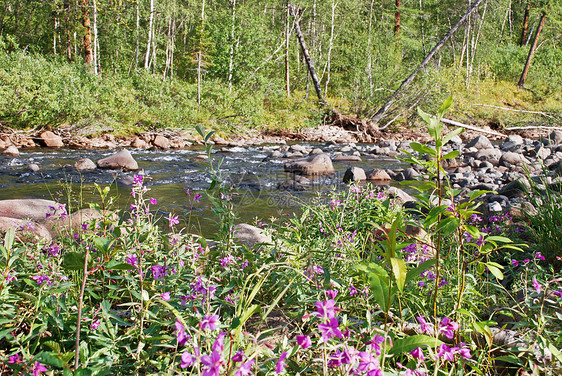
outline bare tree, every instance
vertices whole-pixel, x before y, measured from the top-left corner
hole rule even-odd
[[[523,72],[518,83],[518,88],[523,88],[530,65],[532,59],[538,43],[539,38],[545,22],[547,14],[546,11],[542,11],[542,12],[539,24],[537,27],[537,30],[527,58]]]

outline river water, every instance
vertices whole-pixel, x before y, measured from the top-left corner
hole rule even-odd
[[[77,171],[72,165],[80,158],[90,158],[94,162],[113,154],[119,150],[40,149],[22,149],[18,157],[0,156],[0,199],[29,198],[53,199],[65,203],[69,203],[75,208],[84,207],[91,202],[100,203],[94,184],[111,187],[111,194],[115,199],[115,207],[127,210],[133,201],[130,192],[130,187],[121,183],[139,172],[123,172],[112,170]],[[215,164],[222,159],[220,170],[223,180],[234,188],[234,202],[239,222],[252,222],[256,217],[265,222],[271,215],[276,217],[295,211],[304,202],[319,194],[344,187],[342,180],[344,171],[350,166],[359,166],[365,169],[374,168],[397,168],[405,165],[392,158],[365,159],[361,162],[333,162],[337,174],[319,177],[305,192],[283,191],[276,188],[279,184],[291,178],[292,174],[283,172],[284,160],[263,160],[274,145],[222,148],[213,154]],[[215,219],[205,193],[211,181],[208,162],[196,157],[205,153],[202,147],[193,147],[181,150],[156,150],[130,149],[131,153],[139,165],[140,172],[150,179],[146,179],[149,190],[147,198],[154,197],[159,203],[153,207],[158,216],[166,216],[171,212],[179,216],[184,226],[190,226],[190,230],[207,236],[216,228]],[[336,152],[340,147],[335,145],[300,144],[311,148],[320,147],[326,152]],[[26,167],[31,163],[36,163],[42,168],[37,172],[33,172]],[[204,197],[197,202],[192,199],[198,192]]]

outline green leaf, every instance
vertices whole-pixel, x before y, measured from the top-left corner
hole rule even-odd
[[[85,253],[69,252],[64,255],[63,261],[62,265],[65,270],[82,270],[84,269],[85,257]]]
[[[444,219],[436,226],[435,230],[436,232],[441,231],[442,231],[443,235],[447,235],[451,234],[457,229],[460,224],[460,220],[456,217],[448,217]]]
[[[112,242],[112,240],[102,237],[95,237],[93,240],[96,249],[105,254],[107,254],[111,246]]]
[[[205,130],[203,125],[201,124],[197,124],[195,127],[196,130],[199,135],[203,138],[205,138]]]
[[[462,128],[457,128],[455,129],[444,136],[443,141],[443,145],[447,144],[452,138],[464,132],[466,130]]]
[[[407,273],[405,283],[406,284],[415,278],[420,276],[421,273],[425,270],[426,270],[432,266],[436,263],[436,259],[431,259],[424,262],[417,267],[409,270]]]
[[[500,236],[490,236],[485,239],[486,241],[490,241],[506,243],[512,243],[512,240],[506,237]]]
[[[15,232],[13,228],[9,228],[6,232],[4,239],[4,245],[5,249],[9,251],[10,250],[12,249],[15,237]]]
[[[437,154],[437,152],[433,149],[429,147],[426,145],[415,142],[411,142],[413,143],[410,143],[410,146],[413,150],[423,154],[424,153],[434,156],[438,155]]]
[[[389,353],[392,354],[401,354],[408,353],[419,347],[426,346],[433,348],[440,346],[443,342],[438,339],[437,338],[425,335],[414,335],[401,339],[397,339],[393,341],[393,346]]]
[[[207,143],[208,141],[213,135],[214,133],[215,135],[216,131],[212,131],[208,133],[204,138],[204,142]]]
[[[451,159],[456,158],[459,154],[460,152],[458,150],[454,150],[446,154],[441,158],[443,159]]]
[[[452,95],[447,98],[446,99],[441,106],[439,113],[442,116],[446,113],[451,106],[453,101],[453,97]]]
[[[385,313],[388,309],[388,299],[389,295],[388,286],[384,281],[384,280],[375,274],[372,274],[369,276],[370,280],[371,291],[376,302],[381,308]]]
[[[406,265],[403,260],[398,258],[393,257],[390,259],[392,268],[397,284],[399,290],[402,291],[404,287],[406,279],[407,271]]]
[[[504,267],[494,262],[487,262],[489,263],[485,263],[485,264],[491,273],[499,280],[503,280],[504,277],[503,274],[500,269],[504,269],[502,268]]]
[[[115,260],[112,260],[107,263],[105,268],[109,270],[134,270],[135,268],[131,265],[127,263],[119,263],[119,262]]]

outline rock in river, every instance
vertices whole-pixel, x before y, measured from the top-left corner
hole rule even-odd
[[[334,168],[331,160],[329,155],[325,153],[321,153],[323,154],[314,155],[307,158],[289,162],[285,163],[284,168],[286,172],[290,172],[299,173],[307,175],[311,175],[334,174]]]
[[[132,156],[128,150],[123,150],[108,157],[102,159],[97,162],[98,167],[102,168],[115,169],[134,170],[138,170],[138,163],[134,160]]]

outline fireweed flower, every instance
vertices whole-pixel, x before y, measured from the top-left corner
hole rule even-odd
[[[305,349],[309,348],[312,344],[310,337],[306,335],[297,335],[297,337],[296,337],[298,345],[299,345],[304,349]]]
[[[285,360],[288,354],[287,352],[283,352],[280,357],[277,363],[276,368],[276,374],[279,374],[284,370],[285,366]]]
[[[193,201],[199,203],[201,198],[204,197],[200,194],[198,193],[196,194],[195,195]]]
[[[414,359],[425,360],[424,353],[423,355],[423,350],[419,347],[418,347],[410,352]]]
[[[230,359],[234,362],[242,362],[244,358],[244,354],[243,350],[240,350]]]
[[[153,205],[157,205],[157,200],[154,198],[150,198],[150,204]]]
[[[41,285],[45,282],[47,282],[47,284],[52,285],[52,284],[50,281],[50,277],[49,277],[45,275],[41,275],[37,276],[32,276],[31,279],[35,280],[37,283],[37,285]]]
[[[168,217],[169,224],[169,228],[171,228],[175,225],[180,223],[179,222],[178,216],[173,216],[171,212]]]
[[[203,330],[207,330],[205,329],[211,330],[215,330],[216,328],[217,323],[219,320],[219,316],[215,314],[214,315],[208,316],[204,316],[203,320],[200,323],[200,329]]]
[[[319,323],[318,328],[321,333],[321,341],[325,343],[329,341],[329,339],[335,337],[339,338],[343,338],[343,333],[339,330],[338,325],[339,327],[338,320],[334,316],[325,324]]]
[[[358,354],[359,359],[359,363],[357,369],[358,371],[365,372],[369,376],[382,376],[382,371],[380,370],[380,366],[378,358],[374,357],[371,353],[363,351]]]
[[[165,292],[160,295],[162,300],[167,301],[169,301],[171,296],[170,292]]]
[[[470,359],[472,356],[470,350],[465,344],[461,342],[457,346],[453,348],[454,351],[459,354],[465,359]]]
[[[425,320],[423,316],[418,316],[416,318],[420,324],[420,328],[423,333],[430,334],[431,332],[431,331],[426,320]]]
[[[224,338],[226,334],[226,332],[221,332],[215,341],[212,346],[212,350],[222,352],[224,351]]]
[[[42,372],[47,372],[48,370],[46,367],[39,362],[37,361],[34,366],[33,371],[33,376],[37,376],[41,375]]]
[[[540,251],[535,253],[535,258],[538,260],[545,261],[545,257],[542,255]]]
[[[318,301],[315,303],[317,310],[317,317],[323,318],[326,319],[331,319],[335,317],[337,309],[338,311],[339,309],[335,306],[336,302],[332,299],[330,299],[324,302]]]
[[[182,353],[181,358],[181,362],[180,366],[183,370],[184,369],[188,367],[191,366],[195,363],[196,359],[196,357],[188,352],[186,351]]]
[[[15,353],[15,354],[10,356],[8,361],[6,362],[9,364],[18,364],[23,363],[23,362],[20,357],[19,353]]]
[[[438,358],[442,358],[449,361],[454,361],[454,351],[450,347],[445,344],[442,344],[439,349],[437,355]]]
[[[540,295],[542,286],[537,282],[536,277],[533,277],[532,283],[534,288],[538,295],[539,293]]]
[[[167,266],[156,265],[152,265],[151,268],[153,276],[153,278],[157,280],[160,279],[164,279],[168,274],[167,270]]]
[[[101,323],[102,322],[98,319],[97,319],[90,325],[90,329],[93,331],[95,331]]]
[[[176,319],[175,325],[177,341],[179,346],[185,346],[185,345],[190,337],[186,332],[182,322]]]
[[[247,376],[251,375],[251,370],[253,365],[255,361],[255,359],[252,359],[242,364],[238,370],[236,371],[235,376]]]
[[[515,259],[513,259],[512,261],[511,259],[511,263],[514,267],[518,267],[519,266],[519,262]]]
[[[344,352],[338,349],[334,353],[330,354],[328,362],[328,366],[331,367],[336,368],[334,367],[339,367],[343,364],[344,356]]]
[[[337,297],[338,291],[336,290],[326,290],[326,295],[331,299],[335,299],[336,295]]]
[[[202,371],[202,376],[220,376],[220,371],[221,365],[223,362],[220,355],[219,351],[213,351],[210,356],[208,355],[203,355],[201,358],[201,363],[207,367]]]
[[[445,335],[445,337],[449,338],[450,339],[454,338],[454,332],[458,330],[459,326],[459,325],[447,317],[444,317],[441,321],[440,325],[439,326],[439,331]]]
[[[132,254],[129,254],[126,259],[126,263],[134,267],[137,267],[138,263],[138,259],[136,255]]]
[[[375,336],[372,340],[368,342],[368,345],[370,345],[372,351],[378,356],[381,354],[381,347],[380,345],[384,342],[385,338],[382,336]]]
[[[225,268],[228,267],[226,266],[235,262],[234,256],[230,254],[223,258],[224,259],[219,259],[220,263],[221,268]]]

